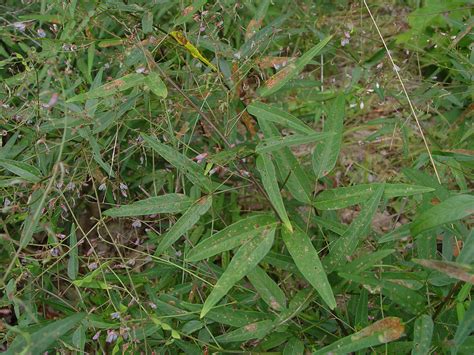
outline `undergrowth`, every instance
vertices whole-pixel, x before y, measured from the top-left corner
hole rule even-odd
[[[53,0],[31,1],[4,0],[0,5],[0,130],[2,134],[0,152],[0,318],[1,349],[9,354],[72,353],[271,353],[294,354],[385,353],[389,354],[474,353],[474,305],[471,301],[471,287],[474,282],[473,188],[473,5],[469,0],[391,1],[178,1],[63,1]]]

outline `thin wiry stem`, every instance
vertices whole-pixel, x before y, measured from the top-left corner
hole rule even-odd
[[[428,154],[436,176],[439,184],[441,184],[441,180],[439,175],[433,158],[425,136],[422,128],[418,118],[413,104],[409,96],[403,81],[401,77],[398,69],[396,65],[380,30],[377,24],[367,3],[366,0],[363,0],[364,4],[373,23],[384,46],[390,61],[407,100],[412,114],[416,122],[419,131]]]

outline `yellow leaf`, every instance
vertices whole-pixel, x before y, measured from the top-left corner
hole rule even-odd
[[[195,58],[196,58],[202,62],[214,71],[218,72],[217,71],[217,68],[208,60],[204,57],[196,47],[190,42],[187,39],[181,31],[173,31],[169,33],[180,45],[186,48],[191,55]]]

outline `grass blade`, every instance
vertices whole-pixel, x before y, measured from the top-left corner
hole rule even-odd
[[[127,217],[158,214],[161,213],[168,213],[173,214],[182,212],[188,209],[194,201],[190,198],[182,194],[171,193],[164,195],[153,197],[138,201],[128,205],[124,205],[106,210],[103,214],[106,216],[115,217]]]
[[[316,290],[327,305],[333,310],[336,306],[334,295],[317,252],[311,242],[308,236],[303,231],[298,228],[296,228],[294,232],[284,229],[282,231],[282,235],[284,242],[298,269],[309,282]]]
[[[315,56],[320,53],[323,48],[328,44],[332,37],[333,36],[328,36],[313,47],[304,54],[293,63],[291,63],[287,66],[274,75],[265,82],[265,86],[257,92],[263,97],[268,96],[274,93],[280,89],[289,81],[300,73],[303,69],[313,58]]]
[[[288,230],[292,231],[293,229],[285,208],[280,191],[277,180],[275,168],[271,159],[268,154],[260,154],[257,159],[257,168],[262,178],[263,185],[274,208],[281,220],[283,224]]]
[[[69,247],[70,245],[69,258],[68,262],[67,273],[69,278],[74,281],[77,277],[79,268],[78,253],[77,243],[76,228],[74,224],[71,226],[71,230],[69,238]]]
[[[343,128],[343,124],[345,113],[345,98],[344,94],[339,94],[333,102],[329,110],[327,119],[324,126],[323,132],[334,134],[326,140],[324,145],[317,147],[312,156],[312,161],[313,169],[317,179],[318,179],[328,174],[334,167],[338,158],[342,141]]]
[[[474,213],[474,196],[470,195],[458,195],[449,198],[423,212],[412,222],[411,231],[414,236],[443,224],[456,221],[468,216]]]
[[[405,328],[400,318],[394,317],[388,317],[374,323],[358,332],[343,338],[313,353],[315,355],[332,353],[333,354],[344,354],[368,348],[374,346],[387,343],[399,339],[403,334]]]
[[[155,252],[155,256],[159,255],[165,251],[176,241],[192,227],[198,222],[202,215],[203,215],[208,211],[212,204],[212,196],[204,196],[188,209],[169,230],[165,235],[157,247]]]
[[[264,233],[270,228],[274,227],[276,223],[274,216],[268,215],[257,215],[245,218],[229,226],[201,242],[189,252],[186,258],[187,262],[196,262],[200,260],[208,258],[241,245],[259,234]]]
[[[321,210],[327,210],[342,209],[362,202],[366,200],[368,194],[371,194],[374,189],[381,184],[379,183],[374,183],[370,184],[363,184],[346,187],[342,187],[334,189],[323,190],[316,198],[314,202],[315,207]],[[384,198],[390,198],[415,195],[435,191],[432,188],[418,185],[400,184],[394,184],[386,183],[383,195]]]
[[[363,206],[362,210],[343,235],[338,239],[334,243],[330,249],[330,253],[324,260],[324,264],[328,272],[332,271],[338,268],[346,262],[348,257],[352,255],[356,249],[361,239],[366,236],[370,228],[371,222],[376,212],[384,190],[384,185],[382,184],[377,186],[368,200]]]
[[[275,233],[275,227],[259,235],[258,235],[240,247],[232,259],[226,270],[219,279],[205,302],[201,311],[200,318],[203,318],[228,292],[234,285],[256,267],[272,247]]]
[[[433,321],[429,315],[423,315],[416,320],[414,328],[414,338],[413,342],[412,355],[424,355],[430,353],[430,349],[433,331]]]

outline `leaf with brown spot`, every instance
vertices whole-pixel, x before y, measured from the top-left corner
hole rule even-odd
[[[260,339],[267,335],[273,328],[273,321],[269,320],[264,320],[259,322],[251,323],[240,328],[230,332],[216,337],[216,341],[223,343],[236,342],[243,342],[247,341],[251,339]]]
[[[454,262],[442,261],[438,260],[416,259],[411,259],[416,263],[430,269],[436,270],[453,278],[473,284],[474,284],[474,271],[471,266]]]
[[[356,333],[345,337],[317,351],[312,354],[326,354],[330,353],[335,354],[342,354],[349,353],[386,343],[397,340],[404,335],[405,327],[400,318],[396,317],[387,317],[387,318],[380,320]]]
[[[93,89],[88,92],[77,95],[67,100],[68,103],[72,102],[76,102],[85,101],[91,99],[101,98],[113,95],[119,92],[135,87],[142,85],[145,79],[144,75],[137,73],[132,73],[110,82]]]
[[[255,268],[270,250],[273,244],[275,233],[275,227],[274,227],[256,236],[240,247],[235,254],[228,266],[215,285],[212,291],[206,300],[201,311],[200,318],[202,318],[228,293],[233,286]]]
[[[240,220],[205,239],[192,249],[186,257],[187,262],[196,262],[213,256],[226,251],[231,250],[245,243],[259,234],[263,233],[267,230],[276,226],[277,222],[273,216],[269,215],[254,215]]]
[[[320,53],[323,48],[328,44],[332,37],[333,36],[328,36],[313,47],[299,58],[293,63],[284,68],[267,80],[264,87],[258,90],[258,93],[263,97],[268,96],[274,93],[283,87],[288,81],[292,79],[300,73],[304,68],[316,55]]]
[[[174,24],[176,26],[182,25],[183,24],[189,21],[193,18],[193,15],[203,7],[207,2],[207,0],[195,0],[192,4],[183,9],[182,14],[181,16],[177,18]]]

